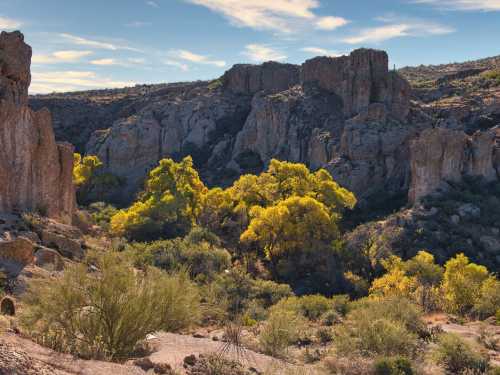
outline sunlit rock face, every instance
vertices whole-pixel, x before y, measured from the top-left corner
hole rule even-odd
[[[499,151],[500,129],[498,127],[482,132],[476,132],[470,137],[462,131],[440,128],[426,130],[411,143],[411,174],[412,178],[409,196],[411,202],[416,202],[421,198],[441,188],[446,189],[447,182],[459,182],[466,176],[478,177],[488,181],[497,181],[500,177]]]
[[[20,32],[7,33],[3,31],[0,35],[0,196],[0,212],[23,211],[37,211],[49,217],[70,223],[75,209],[75,194],[72,180],[73,158],[73,147],[69,144],[56,143],[50,113],[46,108],[36,112],[28,108],[28,89],[31,81],[30,66],[32,52],[30,47],[24,43],[24,36]]]

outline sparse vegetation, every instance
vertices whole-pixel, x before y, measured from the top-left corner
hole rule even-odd
[[[199,318],[199,292],[185,273],[168,274],[154,269],[149,269],[142,273],[135,272],[125,258],[113,253],[105,253],[88,259],[89,264],[97,269],[93,272],[88,272],[86,264],[76,264],[69,267],[59,279],[33,282],[24,300],[25,307],[21,321],[26,330],[38,341],[61,351],[68,352],[87,358],[99,358],[117,360],[126,358],[132,354],[139,342],[145,338],[146,334],[162,329],[169,331],[177,331],[194,323]]]

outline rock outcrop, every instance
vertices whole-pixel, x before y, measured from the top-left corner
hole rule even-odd
[[[407,150],[408,138],[415,134],[415,130],[405,125],[415,119],[410,117],[409,84],[395,73],[388,70],[388,58],[386,52],[362,49],[340,58],[318,58],[307,61],[301,66],[271,62],[260,65],[237,65],[229,70],[217,81],[187,85],[183,91],[180,87],[163,89],[150,98],[150,103],[132,115],[119,119],[108,129],[94,132],[86,146],[86,153],[98,155],[109,172],[116,174],[127,181],[121,195],[124,201],[132,199],[147,173],[161,158],[170,157],[178,158],[191,153],[204,180],[210,184],[228,184],[241,173],[259,173],[272,158],[304,163],[313,168],[327,167],[344,172],[337,173],[342,183],[362,197],[366,186],[372,186],[374,182],[398,185],[393,190],[408,189],[409,164],[401,158],[401,145]],[[356,151],[360,146],[353,134],[367,127],[372,127],[377,136],[363,141],[384,150],[373,153]],[[378,166],[374,169],[368,165],[374,163]],[[387,140],[386,145],[380,146],[382,140]],[[358,173],[349,173],[354,168]]]
[[[361,49],[353,52],[348,56],[343,56],[338,58],[324,57],[319,57],[306,61],[302,67],[302,79],[304,83],[313,82],[318,84],[321,88],[334,93],[341,97],[344,105],[344,114],[349,118],[356,115],[373,103],[384,103],[392,116],[402,121],[406,120],[409,110],[410,85],[395,72],[388,72],[388,54],[383,51]]]
[[[225,88],[236,94],[242,94],[253,95],[258,92],[263,91],[280,92],[288,89],[299,83],[300,75],[300,67],[290,64],[283,64],[275,62],[267,62],[260,65],[236,65],[226,72],[222,78],[222,82]]]
[[[411,172],[412,178],[409,196],[411,202],[416,202],[421,198],[441,188],[446,188],[447,182],[460,182],[466,176],[480,177],[487,181],[495,181],[500,179],[498,153],[499,153],[500,127],[483,132],[477,132],[470,136],[461,131],[439,128],[426,130],[411,143]]]
[[[9,212],[16,210],[38,211],[50,217],[70,224],[75,207],[75,194],[72,180],[73,158],[73,147],[68,144],[57,144],[53,132],[50,112],[46,109],[35,112],[28,107],[28,89],[31,80],[30,69],[31,49],[24,41],[24,36],[20,32],[7,33],[3,31],[0,35],[0,181],[0,212]]]

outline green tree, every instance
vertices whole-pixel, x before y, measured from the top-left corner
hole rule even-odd
[[[177,164],[171,159],[164,159],[159,162],[159,166],[151,171],[145,185],[145,189],[140,195],[138,200],[128,209],[119,211],[111,220],[111,230],[113,234],[139,240],[148,240],[160,237],[175,237],[188,233],[200,213],[202,198],[207,190],[193,166],[192,157],[187,157]]]

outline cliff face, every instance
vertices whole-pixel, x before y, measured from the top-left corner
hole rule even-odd
[[[227,183],[241,173],[258,172],[273,158],[305,163],[313,168],[326,167],[335,172],[341,183],[353,190],[361,197],[365,195],[365,187],[375,182],[392,184],[391,179],[398,181],[393,190],[406,189],[408,185],[409,164],[399,165],[399,147],[406,143],[413,130],[404,126],[410,120],[409,84],[394,72],[389,72],[387,54],[381,51],[359,50],[340,58],[318,58],[307,61],[301,66],[276,63],[265,63],[261,65],[235,65],[218,81],[188,86],[183,90],[168,87],[150,99],[150,103],[132,115],[117,120],[109,129],[94,132],[86,146],[86,152],[99,155],[110,172],[126,178],[127,183],[122,196],[129,197],[139,188],[148,170],[164,157],[178,157],[191,154],[206,181],[215,184]],[[375,155],[355,151],[359,146],[359,137],[352,135],[354,127],[366,127],[373,126],[379,134],[367,142],[378,148],[386,133],[393,144]],[[377,164],[376,171],[364,166]],[[357,173],[336,172],[356,169]],[[399,127],[395,137],[393,127]]]
[[[479,70],[462,72],[457,65],[457,73],[443,80],[448,68],[440,75],[436,73],[436,87],[412,89],[407,81],[396,72],[388,70],[388,55],[382,51],[362,49],[340,58],[319,57],[306,61],[302,66],[271,62],[260,65],[235,65],[216,81],[143,86],[119,90],[110,90],[32,97],[31,102],[34,107],[49,106],[55,117],[56,137],[77,144],[80,151],[99,156],[109,171],[127,179],[120,194],[123,201],[130,201],[141,186],[146,173],[162,158],[192,155],[203,178],[208,184],[217,185],[229,183],[243,173],[256,173],[263,169],[271,158],[301,162],[312,168],[326,167],[341,184],[353,191],[363,203],[378,193],[404,195],[411,189],[410,199],[414,201],[438,188],[450,176],[456,179],[471,173],[483,176],[490,180],[498,168],[500,153],[496,147],[492,152],[491,139],[483,133],[500,123],[500,85],[484,81]],[[443,166],[436,161],[440,156],[439,149],[446,155]],[[447,140],[448,130],[458,133]],[[471,136],[480,129],[482,135]],[[414,75],[405,73],[410,80]]]
[[[70,222],[75,208],[75,194],[72,180],[73,158],[73,147],[68,144],[57,144],[53,133],[51,116],[48,110],[32,111],[28,106],[28,88],[31,80],[30,69],[31,49],[24,41],[24,36],[20,32],[7,33],[3,31],[0,35],[0,181],[0,212],[7,212],[18,210],[37,210],[49,217],[58,219],[64,222]]]
[[[500,126],[483,132],[477,132],[470,136],[461,131],[439,128],[426,130],[411,143],[411,172],[412,178],[409,196],[411,202],[416,202],[421,198],[442,188],[446,189],[447,182],[459,182],[466,176],[479,177],[488,182],[500,180],[500,166],[498,157],[500,150]]]

